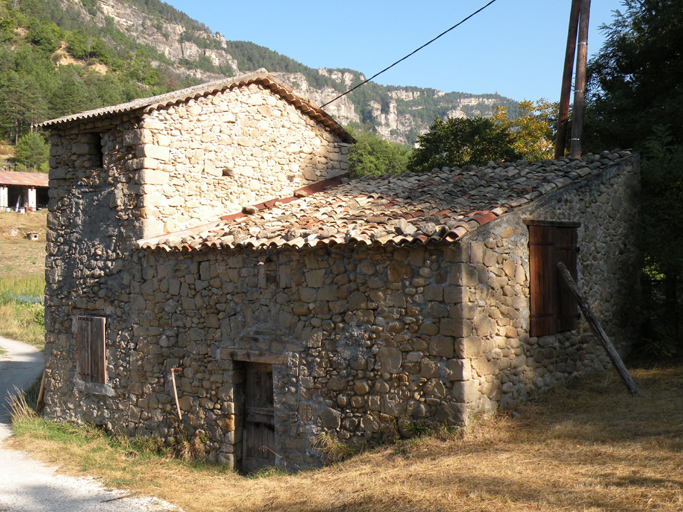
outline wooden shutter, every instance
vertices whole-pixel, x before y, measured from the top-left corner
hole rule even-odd
[[[557,275],[555,267],[556,258],[555,229],[551,226],[529,225],[530,280],[530,335],[535,336],[544,336],[556,332],[557,324]]]
[[[101,383],[106,383],[106,350],[105,333],[106,319],[102,317],[94,317],[80,316],[74,318],[74,328],[76,340],[78,361],[77,368],[77,372],[80,379],[88,382]]]
[[[577,303],[569,288],[560,276],[558,271],[557,277],[558,287],[558,304],[557,331],[561,332],[575,329],[577,327],[579,314]],[[556,247],[557,259],[555,266],[559,262],[563,262],[575,280],[577,280],[577,232],[575,228],[571,227],[556,227]]]

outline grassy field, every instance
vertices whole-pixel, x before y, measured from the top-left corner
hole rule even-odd
[[[100,476],[105,485],[126,487],[133,493],[160,497],[188,511],[282,511],[311,512],[334,511],[616,511],[683,511],[683,367],[632,370],[634,378],[643,393],[643,398],[631,398],[614,371],[588,375],[580,381],[553,390],[519,407],[480,419],[463,432],[441,434],[398,442],[322,469],[289,475],[277,474],[247,478],[218,467],[194,464],[151,453],[141,442],[137,445],[108,438],[95,428],[78,429],[20,415],[15,425],[15,437],[9,440],[9,447],[30,451],[48,463],[61,465],[63,473]]]
[[[42,210],[23,214],[11,212],[0,212],[0,262],[0,277],[43,274],[45,261],[45,243],[47,210]],[[31,241],[26,238],[27,232],[37,232],[39,236],[38,241]]]
[[[0,211],[0,335],[33,344],[41,348],[44,344],[44,328],[42,300],[44,289],[45,238],[47,210],[22,214]],[[26,238],[27,232],[38,232],[38,241],[31,241]]]

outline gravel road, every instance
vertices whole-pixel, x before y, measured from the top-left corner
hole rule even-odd
[[[78,478],[55,474],[57,468],[50,467],[30,458],[26,453],[0,448],[0,507],[0,512],[160,512],[170,511],[181,512],[178,508],[155,498],[143,497],[121,497],[129,495],[128,491],[105,489],[93,478]],[[6,405],[6,396],[13,392],[14,386],[24,389],[34,382],[41,373],[44,365],[43,353],[28,345],[0,337],[0,347],[8,352],[0,356],[0,447],[4,439],[12,435]]]

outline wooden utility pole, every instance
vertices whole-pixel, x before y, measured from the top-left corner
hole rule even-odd
[[[555,160],[564,156],[566,135],[569,113],[569,105],[573,72],[579,16],[580,12],[581,0],[572,0],[568,32],[562,83],[556,139],[555,144]]]
[[[590,0],[581,0],[578,49],[577,55],[576,78],[574,94],[574,101],[570,158],[577,159],[581,157],[581,138],[583,126],[583,119],[586,77],[587,47],[590,6]]]

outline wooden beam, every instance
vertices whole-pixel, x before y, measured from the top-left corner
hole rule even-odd
[[[641,396],[640,392],[625,366],[618,353],[607,336],[585,298],[584,298],[566,266],[561,261],[557,265],[561,275],[577,302],[584,316],[591,328],[602,344],[607,352],[614,366],[617,370],[624,383],[633,396]]]

